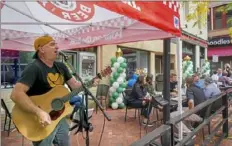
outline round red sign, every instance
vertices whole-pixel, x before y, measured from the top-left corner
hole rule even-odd
[[[47,10],[57,16],[63,19],[70,20],[68,21],[82,22],[86,21],[92,18],[94,14],[94,4],[92,3],[87,2],[69,1],[65,0],[67,1],[58,1],[46,2],[42,2],[38,1],[39,4]]]

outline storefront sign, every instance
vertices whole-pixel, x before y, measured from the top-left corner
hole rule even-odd
[[[229,37],[221,37],[217,38],[214,38],[208,41],[208,45],[211,46],[219,46],[228,45],[232,45],[232,39]]]
[[[218,62],[218,55],[213,55],[212,58],[212,62]]]

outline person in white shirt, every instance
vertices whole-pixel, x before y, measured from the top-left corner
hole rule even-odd
[[[211,77],[214,82],[217,83],[219,78],[217,72],[218,71],[214,71],[212,76]]]

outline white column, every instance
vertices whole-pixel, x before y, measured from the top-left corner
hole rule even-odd
[[[182,40],[179,38],[177,38],[177,46],[176,50],[177,62],[177,68],[178,84],[178,110],[180,113],[181,115],[182,113],[182,95],[181,91],[182,92],[181,88],[182,82]],[[183,126],[182,122],[180,122],[179,127],[180,131],[179,129],[179,139],[182,140],[183,138]]]
[[[204,56],[205,54],[204,58],[207,59],[208,57],[207,58],[208,53],[207,55],[208,51],[208,48],[206,46],[204,49]]]
[[[200,47],[201,46],[197,45],[195,47],[195,70],[198,70],[196,69],[200,67]]]
[[[155,79],[155,53],[151,52],[150,53],[150,61],[149,65],[150,73],[151,74],[153,75],[153,79]]]

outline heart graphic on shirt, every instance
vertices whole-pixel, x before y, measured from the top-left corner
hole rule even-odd
[[[47,78],[48,84],[49,82],[50,87],[54,87],[58,85],[63,85],[64,81],[64,80],[63,76],[58,73],[52,74],[54,73],[48,73]]]

